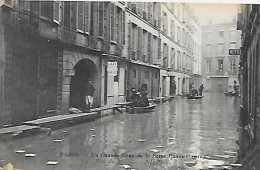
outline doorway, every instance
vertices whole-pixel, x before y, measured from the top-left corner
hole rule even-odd
[[[85,86],[89,79],[93,81],[92,82],[95,88],[94,97],[93,107],[97,106],[95,102],[95,94],[97,90],[97,83],[98,79],[97,74],[97,68],[95,64],[92,60],[88,59],[82,59],[76,64],[74,68],[75,72],[74,76],[71,77],[70,92],[70,106],[73,107],[80,109],[85,109],[86,105],[85,100]]]

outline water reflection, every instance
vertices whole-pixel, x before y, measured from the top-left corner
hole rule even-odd
[[[5,144],[0,143],[1,149],[0,158],[14,163],[16,167],[29,170],[37,168],[38,170],[45,169],[123,169],[118,166],[126,164],[136,169],[196,169],[210,167],[217,164],[221,164],[226,161],[232,162],[235,158],[232,159],[220,158],[227,155],[226,151],[231,151],[235,152],[238,148],[235,142],[238,137],[237,126],[238,128],[238,100],[234,97],[228,97],[223,94],[217,93],[205,93],[205,98],[197,100],[189,100],[184,97],[176,98],[170,102],[158,105],[154,112],[142,114],[128,114],[124,113],[106,117],[95,121],[55,131],[51,136],[43,134],[13,141]],[[26,151],[36,153],[36,157],[28,159],[21,155],[16,154],[14,151],[21,148],[28,150]],[[55,166],[47,166],[46,161],[53,160],[60,162]],[[62,139],[61,143],[54,142],[55,139]],[[162,158],[154,158],[159,155],[166,156]],[[220,159],[219,163],[213,160]]]

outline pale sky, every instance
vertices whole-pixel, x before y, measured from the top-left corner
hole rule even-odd
[[[236,17],[238,9],[238,4],[221,4],[199,3],[191,3],[193,4],[189,4],[194,10],[195,13],[200,23],[200,25],[204,25],[209,23],[210,19],[212,23],[212,24],[222,22],[228,21],[232,21],[232,18]]]

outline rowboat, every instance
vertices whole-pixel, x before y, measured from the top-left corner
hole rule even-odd
[[[200,99],[204,97],[205,96],[193,96],[187,95],[187,98],[190,99]]]
[[[150,112],[154,111],[154,109],[156,106],[156,104],[152,103],[150,103],[149,106],[139,107],[137,107],[133,106],[135,107],[130,107],[129,112],[130,113],[143,113]]]
[[[229,92],[225,91],[225,93],[224,91],[225,95],[231,96],[235,96],[237,94],[234,92]]]

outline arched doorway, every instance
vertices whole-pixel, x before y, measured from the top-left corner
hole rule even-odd
[[[71,77],[70,92],[70,106],[73,107],[77,108],[82,109],[84,110],[86,106],[85,99],[85,86],[89,79],[91,79],[93,83],[95,88],[95,93],[97,90],[98,90],[96,84],[97,86],[98,77],[97,75],[98,71],[96,66],[94,62],[89,59],[83,59],[79,61],[78,62],[74,68],[75,72],[74,76]],[[97,106],[96,105],[94,100],[93,107]],[[94,97],[95,99],[95,94],[94,92]]]

